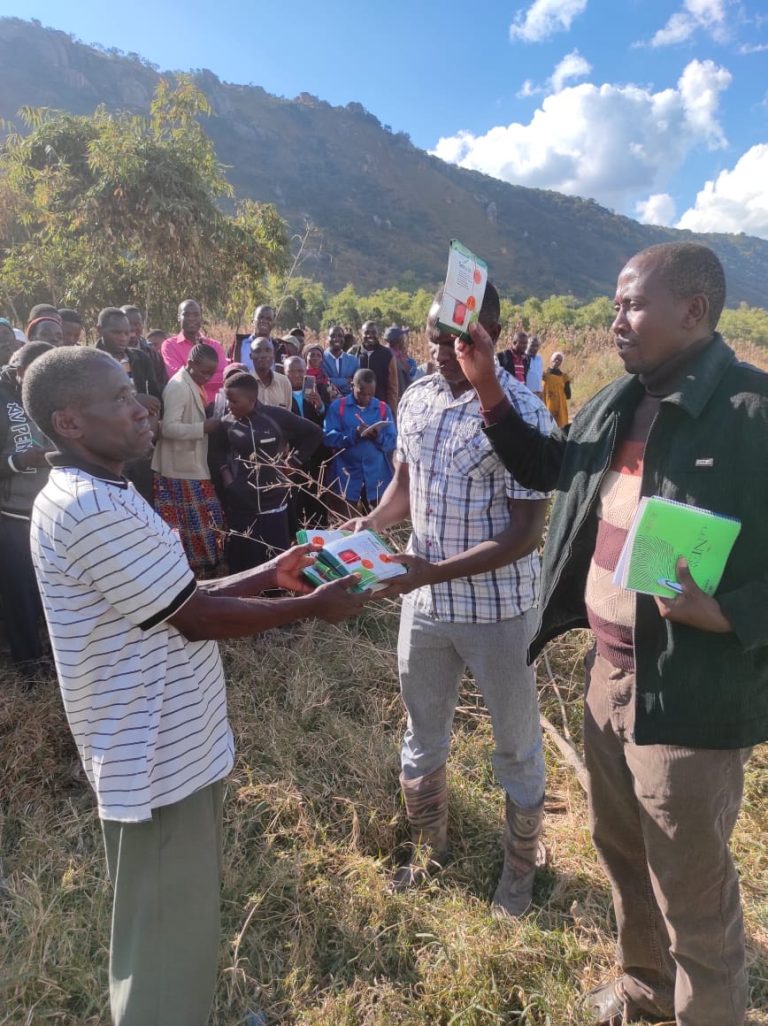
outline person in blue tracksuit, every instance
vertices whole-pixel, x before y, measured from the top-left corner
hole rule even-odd
[[[372,370],[360,369],[354,375],[351,395],[338,398],[328,407],[324,427],[324,443],[335,452],[330,474],[331,488],[349,503],[373,505],[377,503],[393,476],[391,457],[396,441],[396,431],[392,412],[387,404],[375,397],[376,379]]]

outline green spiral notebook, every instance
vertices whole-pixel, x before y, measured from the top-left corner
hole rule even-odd
[[[643,498],[639,504],[613,576],[614,583],[628,590],[670,598],[680,591],[676,576],[676,563],[681,556],[686,558],[694,581],[708,595],[714,594],[720,582],[729,556],[741,528],[739,520],[696,507],[655,496]]]

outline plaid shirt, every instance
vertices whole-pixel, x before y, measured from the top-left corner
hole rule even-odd
[[[461,553],[501,533],[511,524],[508,499],[541,500],[548,494],[523,488],[504,468],[484,432],[479,401],[473,389],[454,399],[449,385],[438,372],[415,382],[405,393],[398,409],[398,433],[397,458],[409,466],[412,533],[407,550],[435,562]],[[496,570],[417,589],[405,597],[421,612],[441,621],[472,623],[496,622],[514,617],[533,607],[537,601],[540,565],[537,551]],[[524,386],[499,367],[497,375],[505,393],[521,417],[547,435],[552,429],[552,420],[543,404]]]

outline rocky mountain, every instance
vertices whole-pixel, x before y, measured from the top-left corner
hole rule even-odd
[[[725,264],[729,283],[729,306],[742,301],[765,306],[768,295],[768,241],[742,235],[702,235],[643,225],[608,211],[592,201],[512,185],[444,163],[414,146],[404,133],[393,133],[358,103],[336,108],[306,93],[290,100],[271,95],[258,86],[224,83],[208,70],[194,72],[195,81],[210,100],[214,113],[205,124],[238,195],[274,203],[294,230],[301,232],[307,219],[319,229],[301,272],[337,289],[351,280],[361,292],[391,285],[434,287],[444,273],[448,240],[456,237],[488,259],[493,280],[513,299],[571,292],[582,300],[613,292],[617,270],[631,254],[646,245],[678,238],[699,239],[714,247]],[[147,110],[160,72],[136,55],[83,44],[63,32],[46,29],[36,22],[0,18],[0,118],[12,121],[21,105],[58,107],[73,113],[89,113],[97,104],[139,112]]]

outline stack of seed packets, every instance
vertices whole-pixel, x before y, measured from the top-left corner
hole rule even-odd
[[[352,587],[352,591],[381,590],[388,581],[407,572],[407,568],[391,559],[394,554],[381,537],[368,529],[357,532],[310,530],[298,530],[296,537],[299,544],[312,543],[322,545],[312,565],[301,572],[311,583],[318,585],[355,574],[359,575],[360,581]]]

